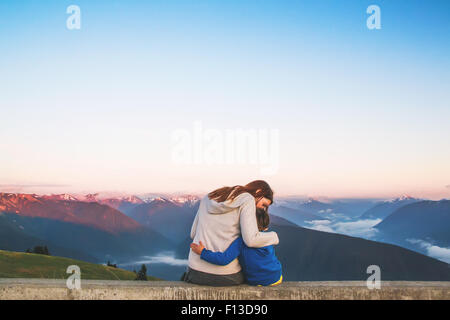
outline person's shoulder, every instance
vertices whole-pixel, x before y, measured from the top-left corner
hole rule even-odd
[[[243,193],[237,196],[235,196],[237,197],[233,200],[241,203],[251,202],[249,201],[255,201],[255,199],[250,193],[246,192]]]
[[[208,195],[203,196],[205,197],[200,198],[199,205],[198,211],[199,210],[201,210],[201,208],[204,208],[210,200],[209,199]]]

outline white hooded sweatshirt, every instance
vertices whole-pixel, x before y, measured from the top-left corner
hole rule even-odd
[[[233,200],[228,200],[220,203],[213,200],[209,199],[207,195],[202,199],[191,229],[191,239],[198,244],[201,240],[206,249],[218,252],[224,252],[236,238],[242,235],[244,243],[249,247],[253,247],[257,248],[272,245],[277,245],[279,242],[276,232],[259,232],[257,225],[255,199],[250,193],[242,193]],[[189,255],[189,267],[195,270],[212,274],[223,275],[231,274],[239,272],[241,268],[237,258],[227,265],[223,266],[215,265],[200,259],[199,255],[190,250]]]

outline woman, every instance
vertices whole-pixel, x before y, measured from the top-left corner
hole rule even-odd
[[[276,232],[260,232],[257,225],[256,214],[256,208],[267,209],[273,202],[273,192],[270,187],[265,181],[257,180],[243,186],[225,187],[212,191],[202,199],[191,229],[191,238],[196,243],[202,242],[209,250],[224,252],[235,239],[241,235],[246,246],[257,248],[278,244],[279,240]],[[199,255],[190,250],[189,255],[188,269],[184,276],[186,282],[204,285],[221,286],[237,285],[244,282],[244,276],[237,258],[226,266],[215,265],[201,259]]]
[[[237,257],[245,275],[246,282],[251,285],[262,286],[274,286],[282,283],[282,266],[275,254],[274,246],[267,246],[259,248],[253,248],[247,247],[243,241],[242,237],[238,237],[224,252],[214,252],[206,248],[201,241],[197,244],[193,242],[190,246],[193,251],[200,255],[201,259],[217,265],[227,265]],[[269,226],[270,220],[268,212],[263,209],[257,208],[256,217],[259,231],[267,231]]]

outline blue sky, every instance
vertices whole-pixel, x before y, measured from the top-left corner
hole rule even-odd
[[[0,106],[3,117],[0,133],[0,147],[7,152],[0,156],[0,179],[5,184],[69,185],[72,190],[120,190],[134,192],[159,191],[206,191],[218,185],[241,184],[256,178],[267,179],[279,193],[342,196],[381,196],[402,193],[438,198],[450,196],[450,155],[450,2],[445,1],[80,1],[1,1],[0,6]],[[204,127],[220,130],[239,128],[273,128],[280,132],[279,170],[271,176],[265,177],[252,165],[209,166],[188,164],[182,166],[171,163],[171,133],[179,128],[191,130],[195,121],[200,121]],[[81,30],[68,30],[66,8],[73,3],[81,8]],[[381,30],[368,30],[366,8],[373,3],[381,8]]]

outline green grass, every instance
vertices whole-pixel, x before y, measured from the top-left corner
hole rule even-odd
[[[133,272],[118,268],[110,267],[62,257],[49,256],[38,254],[8,251],[0,250],[0,278],[33,278],[56,279],[66,279],[71,275],[66,272],[68,266],[73,265],[79,266],[81,273],[81,279],[116,280],[134,280],[136,276]],[[154,277],[148,276],[148,280],[156,281],[160,279]]]

